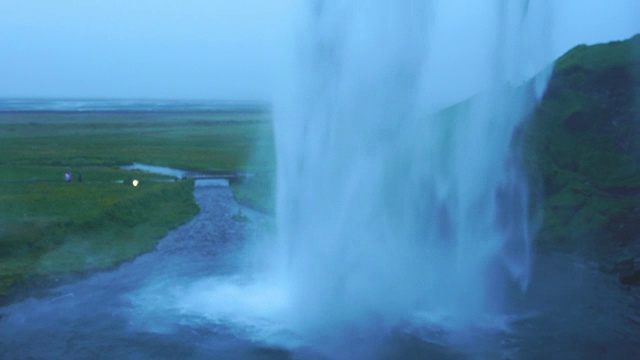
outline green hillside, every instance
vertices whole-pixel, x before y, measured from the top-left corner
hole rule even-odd
[[[629,40],[591,46],[577,46],[557,60],[547,91],[528,124],[525,146],[525,158],[533,176],[533,184],[539,184],[542,202],[543,220],[537,243],[543,247],[566,251],[609,264],[626,260],[627,267],[636,268],[639,262],[640,214],[640,34]]]

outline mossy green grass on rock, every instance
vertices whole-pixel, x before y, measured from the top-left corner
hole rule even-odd
[[[528,123],[525,144],[525,159],[531,173],[541,177],[543,221],[539,237],[541,245],[584,255],[597,260],[604,260],[626,252],[640,237],[640,34],[629,40],[591,46],[581,45],[570,51],[557,61],[545,95]]]

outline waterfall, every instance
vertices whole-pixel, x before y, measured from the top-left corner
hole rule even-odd
[[[348,329],[386,328],[420,315],[459,328],[481,325],[489,317],[507,312],[511,290],[526,291],[530,268],[532,227],[529,223],[528,189],[513,134],[544,90],[545,78],[527,82],[532,69],[541,70],[547,23],[545,1],[499,1],[487,3],[483,13],[492,29],[480,39],[491,49],[488,60],[478,62],[479,70],[489,74],[489,85],[478,95],[454,107],[428,115],[425,102],[437,95],[424,90],[446,87],[447,83],[425,85],[430,72],[440,71],[434,53],[430,46],[436,33],[432,24],[437,20],[440,3],[433,1],[403,0],[325,1],[319,0],[305,2],[290,89],[285,102],[278,104],[275,123],[278,168],[277,195],[277,243],[270,251],[274,258],[270,271],[286,292],[287,306],[283,320],[299,332],[312,334]],[[452,42],[451,48],[469,44]]]

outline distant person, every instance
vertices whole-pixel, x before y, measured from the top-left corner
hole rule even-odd
[[[72,174],[69,172],[65,172],[64,177],[65,182],[71,182],[72,180]]]

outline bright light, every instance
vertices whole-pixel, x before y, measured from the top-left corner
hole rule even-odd
[[[139,182],[138,180],[133,180],[132,183],[134,187],[138,186]]]

